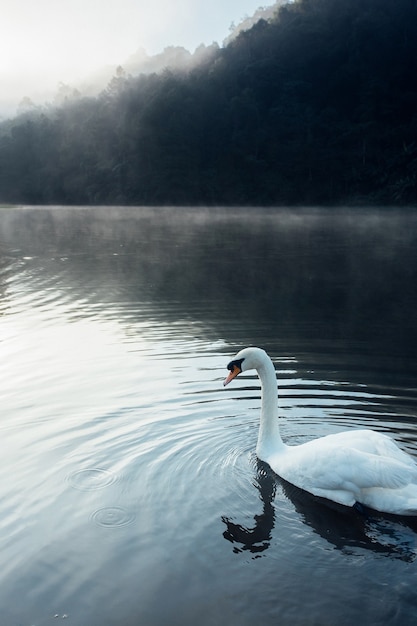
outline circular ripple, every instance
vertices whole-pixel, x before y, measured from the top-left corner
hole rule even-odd
[[[78,470],[69,475],[68,480],[71,486],[79,490],[86,491],[101,489],[115,482],[116,478],[110,471],[99,468],[92,468],[90,469],[84,469]]]
[[[97,525],[108,528],[113,527],[122,527],[131,524],[135,521],[135,515],[132,513],[121,507],[104,507],[94,512],[91,517],[92,519]]]

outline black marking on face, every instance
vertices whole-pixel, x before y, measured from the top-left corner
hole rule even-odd
[[[240,370],[242,370],[242,363],[244,360],[244,358],[240,359],[233,360],[227,365],[227,369],[230,371],[234,371],[233,370],[236,365],[239,369]]]

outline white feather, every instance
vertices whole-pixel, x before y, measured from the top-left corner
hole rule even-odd
[[[279,430],[276,377],[273,365],[267,354],[259,348],[246,348],[238,353],[228,367],[233,372],[234,362],[239,363],[239,370],[256,369],[262,384],[262,406],[260,427],[257,446],[258,457],[269,464],[274,471],[285,480],[315,495],[352,507],[357,502],[383,512],[406,515],[417,515],[417,465],[411,457],[400,449],[390,437],[371,430],[354,430],[326,436],[297,446],[288,446],[283,443]],[[235,376],[229,376],[226,384]]]

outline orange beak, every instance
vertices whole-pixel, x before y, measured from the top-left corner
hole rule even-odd
[[[242,370],[236,365],[234,365],[232,370],[229,373],[226,379],[224,380],[223,385],[225,386],[229,384],[232,380],[240,374]]]

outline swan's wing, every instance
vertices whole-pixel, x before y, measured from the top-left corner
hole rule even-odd
[[[344,450],[341,447],[335,454],[332,462],[335,469],[335,473],[338,478],[347,485],[351,483],[360,489],[378,487],[390,489],[397,489],[405,486],[417,479],[417,468],[391,457],[386,457],[357,450]]]
[[[407,465],[411,468],[417,468],[415,461],[411,456],[401,449],[394,439],[387,435],[371,430],[361,430],[357,431],[349,431],[346,433],[351,441],[351,447],[360,450],[378,455],[382,457],[394,459]]]
[[[393,489],[401,488],[417,480],[417,466],[404,463],[395,459],[342,446],[332,447],[306,444],[301,446],[290,448],[284,458],[277,459],[275,464],[272,459],[271,466],[276,472],[285,479],[294,484],[313,493],[321,493],[325,491],[344,490],[356,494],[362,489],[378,487]]]

